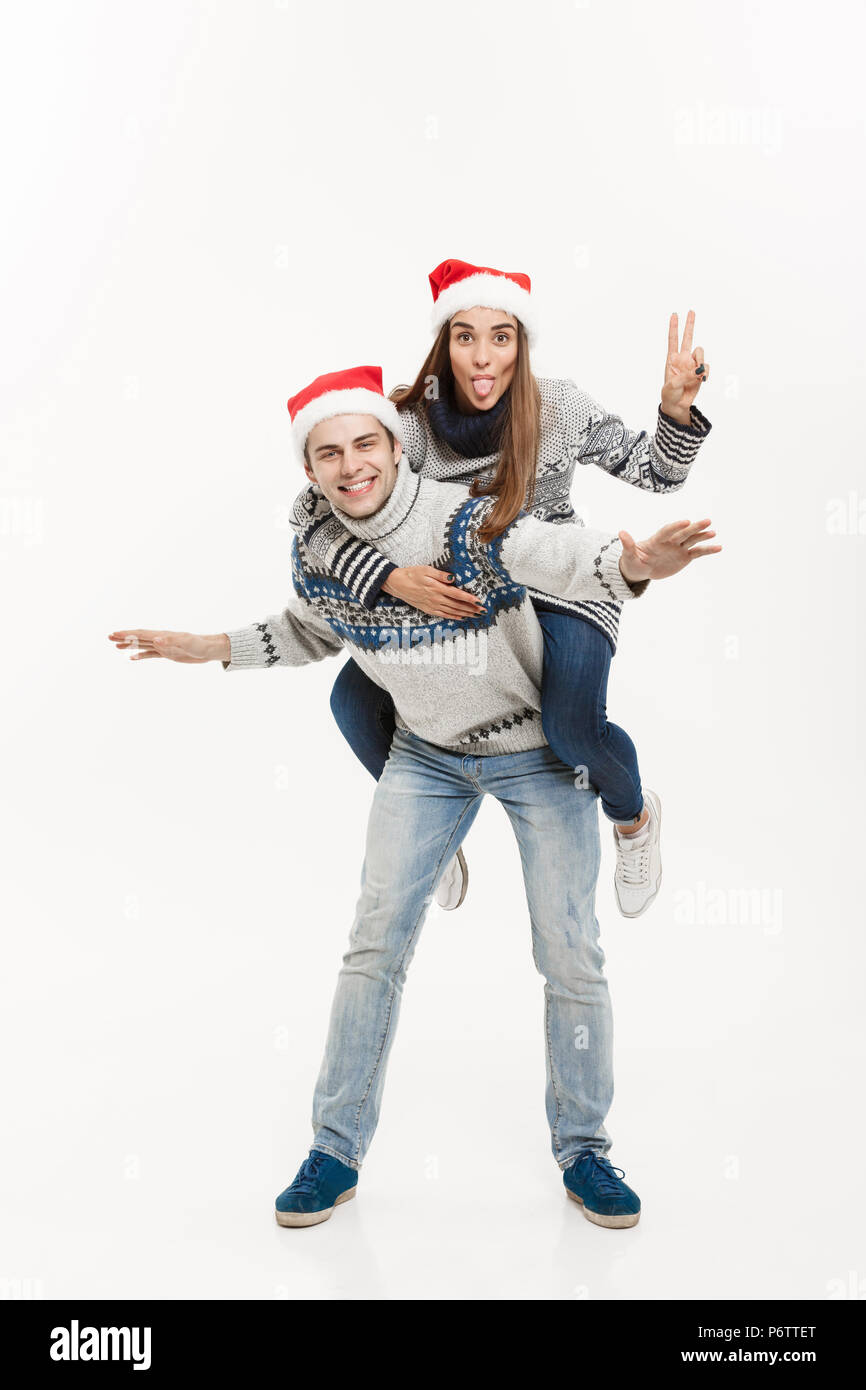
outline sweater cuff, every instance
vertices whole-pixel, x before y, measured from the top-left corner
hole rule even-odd
[[[265,649],[261,630],[254,625],[241,629],[226,631],[229,639],[231,656],[229,661],[221,660],[222,668],[228,671],[251,668],[266,665],[268,654]]]
[[[712,427],[711,423],[693,403],[690,408],[690,423],[686,425],[670,416],[659,405],[658,412],[660,426],[664,421],[664,427],[677,432],[686,439],[690,437],[703,440],[710,431]]]
[[[362,592],[359,596],[363,607],[368,610],[372,610],[379,598],[383,585],[390,575],[398,566],[383,558],[380,564],[366,581]]]
[[[711,429],[710,423],[694,405],[690,409],[690,425],[684,425],[668,416],[659,405],[654,443],[657,454],[670,472],[670,476],[681,485],[685,480],[689,469],[699,453],[701,445]]]
[[[600,581],[611,594],[612,601],[621,602],[642,595],[649,584],[649,579],[633,583],[625,579],[619,567],[619,561],[623,552],[622,542],[615,536],[602,550],[596,562],[596,574]]]

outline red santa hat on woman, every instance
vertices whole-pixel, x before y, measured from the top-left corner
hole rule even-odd
[[[346,414],[373,415],[403,443],[401,420],[395,405],[383,394],[382,371],[380,366],[364,365],[320,376],[287,401],[292,424],[292,433],[299,462],[304,463],[304,450],[308,436],[318,423],[337,415]]]
[[[444,261],[430,273],[429,279],[434,301],[432,324],[435,333],[458,312],[480,306],[501,310],[521,320],[531,346],[536,337],[537,327],[531,295],[531,282],[528,275],[518,272],[504,272],[489,267],[477,266],[455,259]]]

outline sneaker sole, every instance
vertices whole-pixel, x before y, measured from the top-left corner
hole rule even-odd
[[[437,904],[445,911],[452,911],[457,909],[465,899],[468,888],[469,874],[468,866],[461,847],[456,851],[456,857],[460,866],[462,874],[462,888],[460,896],[457,902],[447,906],[441,903]]]
[[[458,847],[457,854],[458,861],[461,867],[463,878],[463,886],[459,900],[455,906],[459,907],[465,899],[468,890],[469,874],[468,865],[463,852],[462,847]]]
[[[275,1209],[276,1220],[282,1227],[308,1227],[328,1220],[337,1206],[355,1197],[357,1188],[353,1187],[342,1194],[337,1198],[333,1207],[318,1212],[308,1213],[284,1212]]]
[[[640,1218],[640,1212],[615,1215],[606,1215],[594,1212],[587,1208],[582,1198],[566,1187],[567,1196],[578,1203],[583,1209],[585,1217],[595,1224],[609,1228],[624,1228],[636,1225]]]
[[[662,867],[660,862],[658,875],[654,883],[652,892],[643,906],[636,912],[627,912],[621,907],[618,891],[616,893],[617,902],[620,915],[633,920],[643,914],[653,903],[659,891],[662,878]],[[660,835],[661,821],[661,805],[657,796],[654,800]]]

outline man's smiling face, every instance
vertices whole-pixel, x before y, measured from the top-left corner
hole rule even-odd
[[[397,467],[402,451],[399,440],[391,441],[384,425],[373,415],[335,415],[317,424],[306,439],[305,470],[311,481],[316,481],[332,506],[355,518],[371,516],[381,508],[393,490]]]

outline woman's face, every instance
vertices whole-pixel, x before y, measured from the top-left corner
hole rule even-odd
[[[517,319],[501,310],[477,307],[459,312],[451,319],[449,342],[451,366],[454,374],[456,402],[462,413],[490,410],[506,391],[514,376],[518,352]]]

